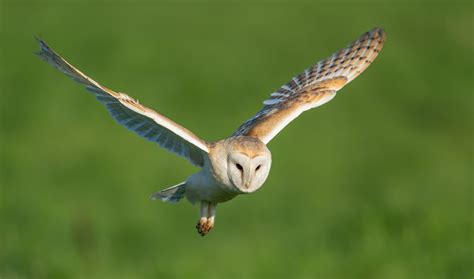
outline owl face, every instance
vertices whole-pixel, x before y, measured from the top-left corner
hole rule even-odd
[[[227,158],[227,175],[230,183],[242,193],[250,193],[259,189],[263,184],[268,176],[271,164],[271,157],[269,152],[263,152],[256,156],[252,156],[242,152],[236,151],[234,152],[229,152]]]
[[[269,173],[271,165],[271,153],[264,143],[257,138],[244,136],[239,136],[220,141],[213,144],[213,148],[209,154],[210,169],[213,177],[225,190],[237,194],[252,193],[261,187],[265,181]]]

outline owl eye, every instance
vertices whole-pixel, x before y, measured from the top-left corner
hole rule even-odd
[[[243,167],[239,164],[237,162],[236,166],[238,170],[239,169],[241,171],[243,171]]]
[[[261,167],[261,165],[258,165],[255,170],[256,171],[258,171]]]

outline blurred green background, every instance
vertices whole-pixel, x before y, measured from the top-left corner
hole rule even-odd
[[[165,1],[1,1],[1,59],[0,278],[468,278],[473,276],[473,81],[473,2],[439,1],[367,1],[358,4],[344,1],[273,2]],[[181,181],[198,170],[178,157],[137,136],[115,123],[102,106],[85,90],[34,56],[37,46],[33,36],[39,35],[73,64],[106,86],[125,92],[210,141],[226,137],[258,110],[269,94],[305,68],[334,52],[376,25],[386,28],[387,44],[370,68],[342,91],[331,103],[306,113],[292,123],[269,144],[274,159],[272,171],[264,187],[254,195],[242,196],[218,207],[217,226],[205,239],[194,230],[199,210],[185,201],[175,205],[149,201],[150,193]]]

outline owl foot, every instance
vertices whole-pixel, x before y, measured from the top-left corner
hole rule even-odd
[[[210,232],[214,225],[214,223],[212,219],[205,218],[201,218],[198,223],[197,222],[196,228],[198,232],[201,236],[204,236]]]
[[[196,228],[198,232],[201,236],[204,236],[210,232],[210,230],[214,227],[215,219],[216,204],[203,201],[201,201],[201,209],[200,207],[201,215],[200,219],[196,227]]]

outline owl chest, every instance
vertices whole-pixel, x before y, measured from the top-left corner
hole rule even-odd
[[[199,201],[204,201],[216,203],[219,203],[227,201],[233,198],[238,194],[230,192],[223,185],[214,179],[214,177],[209,173],[203,171],[190,176],[186,182],[187,186],[186,191],[186,198],[192,203]]]

